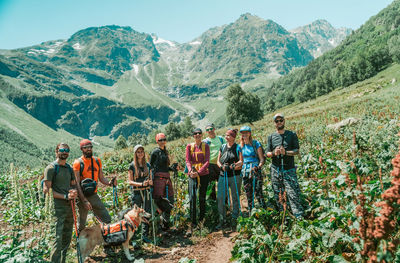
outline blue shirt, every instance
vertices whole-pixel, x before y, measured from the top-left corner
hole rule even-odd
[[[243,159],[244,163],[250,163],[259,162],[258,153],[254,151],[254,148],[257,150],[256,151],[261,147],[260,141],[259,143],[257,140],[253,140],[253,145],[250,144],[246,144],[241,148],[242,150]],[[254,147],[252,146],[254,145],[256,147]]]

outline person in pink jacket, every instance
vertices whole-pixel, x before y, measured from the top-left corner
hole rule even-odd
[[[206,193],[209,182],[209,171],[208,169],[210,157],[210,150],[208,144],[202,141],[202,131],[199,127],[193,130],[193,135],[195,142],[191,143],[186,146],[186,165],[188,173],[189,179],[188,185],[189,189],[190,207],[190,214],[192,222],[192,227],[197,227],[197,210],[196,206],[197,196],[197,190],[199,193],[199,206],[200,210],[199,217],[199,221],[202,221],[204,219],[206,211]]]

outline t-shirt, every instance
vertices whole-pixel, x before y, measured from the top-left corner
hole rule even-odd
[[[101,160],[100,159],[93,156],[92,158],[86,158],[83,155],[81,158],[83,161],[84,165],[83,170],[81,175],[80,173],[81,180],[88,178],[93,179],[92,176],[92,160],[93,158],[93,171],[94,179],[97,183],[98,181],[98,177],[100,169],[102,166]],[[74,162],[73,166],[73,170],[76,171],[80,171],[80,163],[78,158]],[[96,159],[98,160],[99,164],[100,165],[97,164]]]
[[[283,145],[286,151],[292,151],[296,149],[298,150],[300,148],[298,138],[296,133],[291,131],[285,130],[284,134],[280,134],[276,132],[272,134],[268,137],[268,144],[267,151],[269,152],[273,152],[276,147],[281,146],[283,141]],[[285,155],[283,156],[284,168],[286,170],[294,168],[295,168],[294,157],[295,156],[289,156]],[[272,164],[276,167],[281,167],[281,157],[279,156],[273,156],[272,159]]]
[[[253,150],[256,148],[256,151],[261,147],[261,143],[256,140],[253,140],[252,144],[246,144],[242,147],[241,147],[243,158],[243,162],[246,163],[250,163],[259,162],[258,153]],[[253,146],[254,144],[254,147]]]
[[[64,195],[68,193],[71,188],[71,181],[75,180],[75,177],[71,168],[65,165],[59,165],[59,169],[57,175],[56,174],[55,167],[53,163],[48,165],[45,169],[44,176],[44,180],[51,181],[52,181],[52,189],[57,192]]]
[[[186,146],[186,164],[188,171],[192,171],[192,166],[196,167],[195,168],[198,172],[200,176],[209,174],[208,165],[209,167],[210,150],[209,145],[204,142],[202,142],[199,147],[195,144],[194,143],[193,152],[191,155],[191,143]],[[204,148],[205,152],[202,151],[203,146],[204,144]]]
[[[141,176],[135,179],[135,169],[134,162],[131,162],[129,166],[129,170],[133,172],[134,181],[139,183],[143,182],[147,179],[148,179],[149,174],[148,174],[144,174],[144,167],[139,167],[140,173]],[[150,174],[150,164],[148,163],[146,163],[148,170],[148,171]]]
[[[239,161],[239,153],[241,152],[241,148],[235,143],[230,147],[228,147],[226,143],[221,147],[220,152],[221,153],[220,162],[222,165],[226,164],[230,165]],[[227,175],[228,177],[232,177],[234,175],[233,171],[230,167],[227,171]],[[235,175],[240,175],[241,171],[242,170],[235,170]],[[224,172],[221,168],[220,175],[224,177]]]
[[[214,137],[216,138],[211,138],[209,137],[202,141],[205,142],[209,145],[210,149],[210,163],[215,164],[217,164],[218,157],[219,151],[221,147],[226,141],[223,137],[219,136]]]
[[[169,171],[169,165],[168,156],[166,150],[163,150],[158,147],[152,151],[150,158],[150,163],[151,167],[153,170],[154,174],[159,172],[168,173]]]

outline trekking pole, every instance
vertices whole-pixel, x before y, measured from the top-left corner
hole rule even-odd
[[[114,208],[117,207],[118,207],[118,199],[117,188],[114,184],[114,182],[116,179],[116,177],[114,177],[111,181],[111,182],[113,186],[113,204]]]
[[[238,200],[239,210],[241,217],[242,215],[240,200],[240,197],[237,184],[235,172],[233,171],[234,180],[236,188],[236,192]],[[232,166],[234,167],[234,163]]]
[[[152,194],[154,187],[154,172],[152,171],[152,176],[153,186],[149,189],[151,190],[146,192],[150,195],[151,214],[152,218],[153,237],[153,243],[155,247],[156,245],[155,228],[154,215],[154,206],[153,201]]]
[[[255,201],[255,176],[253,168],[253,164],[251,164],[251,169],[250,173],[252,176],[253,181],[252,184],[252,202],[251,211],[254,207]]]
[[[227,193],[228,205],[230,208],[230,202],[229,187],[228,180],[227,171],[224,171],[224,176]]]
[[[77,223],[75,207],[75,199],[72,199],[71,201],[70,199],[73,216],[75,229],[76,242],[76,246],[78,261],[78,263],[83,263],[83,262],[80,249],[79,241],[78,236],[79,238],[79,232],[77,227]]]

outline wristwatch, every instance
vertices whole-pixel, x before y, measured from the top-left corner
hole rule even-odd
[[[65,194],[64,197],[64,199],[68,201],[69,200],[68,195],[69,194]]]

